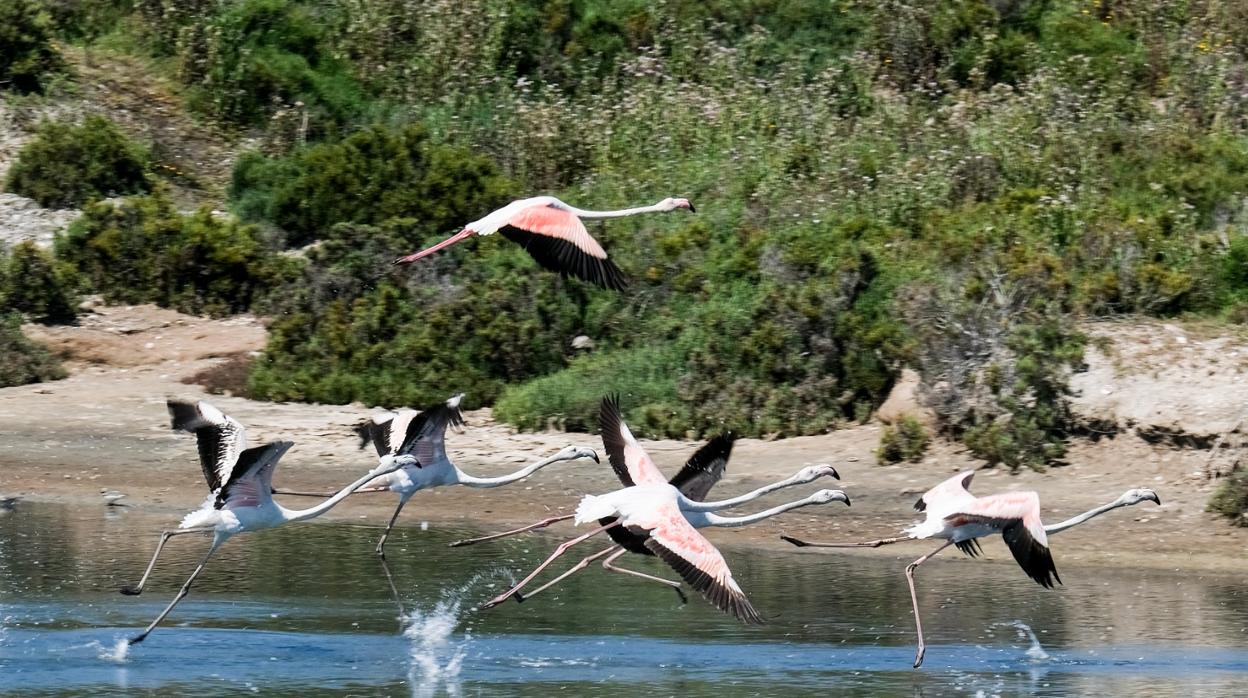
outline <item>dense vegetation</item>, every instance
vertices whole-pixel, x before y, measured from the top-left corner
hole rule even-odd
[[[52,42],[52,30],[39,2],[35,0],[8,0],[0,5],[0,89],[11,89],[21,92],[39,92],[44,86],[45,81],[59,72],[63,63]]]
[[[1240,469],[1230,475],[1227,479],[1218,489],[1210,500],[1207,509],[1211,512],[1217,513],[1231,520],[1235,525],[1248,527],[1248,470]]]
[[[36,137],[21,150],[8,173],[6,184],[7,190],[33,199],[45,207],[68,208],[79,206],[90,200],[149,191],[150,184],[147,174],[147,155],[139,146],[126,137],[114,123],[101,116],[89,116],[80,124],[57,121],[46,122],[39,129]]]
[[[223,292],[211,305],[220,312],[256,304],[276,317],[270,346],[252,368],[252,392],[273,398],[405,404],[434,400],[461,390],[519,426],[592,425],[593,406],[606,389],[624,390],[631,423],[652,434],[682,435],[731,428],[745,435],[813,433],[871,414],[905,364],[916,367],[944,428],[990,462],[1036,467],[1059,460],[1075,425],[1067,403],[1066,375],[1081,362],[1083,339],[1072,328],[1071,316],[1134,313],[1248,317],[1248,165],[1245,15],[1235,4],[1053,0],[881,0],[670,0],[662,5],[629,0],[202,0],[174,3],[139,0],[110,30],[134,36],[187,85],[192,108],[233,128],[263,129],[265,149],[239,161],[230,195],[234,211],[293,246],[317,240],[300,270],[270,272],[270,246],[237,270],[256,279],[238,300]],[[519,250],[496,238],[467,243],[409,269],[391,270],[388,259],[445,235],[512,194],[546,192],[596,209],[637,205],[671,195],[692,198],[700,213],[615,220],[591,227],[634,281],[628,293],[612,294],[542,272]],[[137,289],[132,277],[115,283],[111,263],[95,263],[84,272],[98,286]],[[63,36],[103,34],[97,19],[58,19]],[[592,352],[569,345],[578,334],[593,339]],[[147,297],[177,304],[175,289]],[[91,5],[128,9],[130,3],[95,0]]]
[[[59,379],[66,375],[59,362],[43,347],[27,339],[21,331],[22,320],[51,324],[74,322],[77,312],[77,299],[71,291],[73,283],[66,268],[56,263],[49,254],[30,243],[22,243],[10,249],[0,244],[0,358],[0,387]]]

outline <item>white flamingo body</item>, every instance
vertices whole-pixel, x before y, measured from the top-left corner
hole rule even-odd
[[[622,420],[617,398],[604,398],[600,414],[601,433],[612,467],[625,487],[603,495],[586,495],[579,503],[574,516],[576,525],[596,521],[600,526],[559,546],[554,553],[520,582],[482,607],[490,608],[513,596],[522,599],[519,591],[567,549],[599,533],[616,529],[629,532],[627,536],[613,537],[620,548],[612,547],[588,558],[537,591],[555,583],[601,555],[616,552],[604,562],[604,567],[629,548],[657,556],[679,573],[685,581],[718,608],[747,623],[762,623],[762,617],[755,611],[731,573],[721,553],[696,529],[701,525],[742,525],[805,504],[827,501],[849,501],[843,492],[824,491],[798,503],[790,503],[750,517],[715,517],[712,512],[747,501],[786,484],[778,483],[733,499],[705,503],[686,496],[680,488],[668,482]],[[727,456],[726,451],[716,464],[703,463],[704,471],[687,477],[701,453],[709,449],[705,445],[676,479],[704,494],[720,476]],[[667,584],[673,583],[636,572],[629,573]],[[808,475],[821,469],[807,469],[790,480]]]
[[[330,510],[357,489],[375,478],[415,461],[412,456],[384,456],[378,466],[316,506],[299,510],[285,509],[272,499],[272,475],[280,459],[294,443],[281,441],[247,449],[243,426],[206,402],[190,403],[171,400],[167,403],[173,429],[189,431],[196,435],[203,470],[211,492],[200,507],[183,518],[176,530],[163,532],[160,542],[140,582],[134,587],[122,587],[122,594],[140,595],[166,541],[173,536],[189,533],[212,532],[213,538],[209,550],[173,600],[143,632],[130,640],[130,644],[141,642],[189,592],[192,584],[216,549],[233,536],[241,533],[271,528],[287,523],[315,518]]]
[[[457,234],[424,250],[395,260],[395,264],[408,264],[473,236],[487,236],[499,232],[526,249],[539,265],[568,276],[575,276],[608,289],[623,290],[628,284],[623,272],[610,261],[604,247],[588,233],[583,221],[621,217],[653,212],[670,212],[678,209],[695,210],[689,200],[681,198],[667,198],[653,205],[618,210],[598,211],[581,209],[571,206],[552,196],[539,196],[514,201],[467,225]]]
[[[1034,492],[1010,492],[977,498],[968,490],[975,471],[967,471],[951,477],[923,494],[914,506],[927,514],[925,520],[905,529],[906,536],[852,544],[810,543],[787,536],[782,539],[800,547],[876,547],[908,540],[937,538],[945,541],[940,547],[909,564],[905,572],[913,604],[918,644],[914,667],[922,666],[925,649],[913,572],[922,564],[951,544],[970,556],[981,554],[977,538],[1000,533],[1020,567],[1037,583],[1049,589],[1060,582],[1048,545],[1048,536],[1063,531],[1116,508],[1151,501],[1160,504],[1159,497],[1153,490],[1142,488],[1128,490],[1114,501],[1054,525],[1046,526],[1041,522],[1039,496]]]
[[[464,424],[459,407],[463,394],[458,394],[443,403],[422,411],[408,409],[376,415],[356,429],[361,437],[361,448],[371,442],[381,457],[408,456],[415,459],[404,466],[373,479],[361,491],[390,491],[399,495],[399,502],[375,549],[376,554],[384,556],[385,543],[407,501],[419,491],[442,486],[460,485],[475,488],[492,488],[522,480],[538,470],[556,462],[588,458],[598,461],[598,456],[592,449],[569,446],[554,455],[509,474],[492,478],[476,477],[459,469],[449,458],[445,449],[445,433],[448,426]]]

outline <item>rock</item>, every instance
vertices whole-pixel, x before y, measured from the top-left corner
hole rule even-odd
[[[886,424],[894,424],[904,416],[911,416],[930,429],[936,425],[936,417],[934,413],[919,402],[918,394],[920,382],[920,377],[913,369],[905,368],[887,398],[877,411],[876,416],[880,421]]]
[[[572,339],[570,343],[572,348],[579,350],[591,350],[595,348],[595,342],[589,337],[585,335],[578,335]]]

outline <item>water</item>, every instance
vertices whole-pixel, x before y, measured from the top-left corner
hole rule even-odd
[[[955,555],[923,567],[918,574],[928,647],[925,668],[913,671],[914,635],[902,561],[862,556],[732,547],[732,531],[714,535],[767,625],[745,628],[695,597],[684,607],[667,588],[591,567],[537,598],[484,611],[475,610],[552,550],[559,538],[543,535],[453,550],[444,543],[479,532],[436,527],[399,529],[389,543],[391,586],[372,550],[379,529],[336,523],[317,523],[240,536],[219,550],[189,598],[143,644],[127,648],[121,640],[139,630],[171,599],[206,547],[207,538],[173,538],[143,596],[123,597],[115,589],[138,579],[162,527],[178,517],[26,503],[0,520],[0,695],[155,695],[631,696],[874,695],[943,696],[1044,695],[1248,696],[1248,590],[1242,577],[1060,567],[1066,586],[1050,592],[1031,583],[1014,566],[959,560]],[[632,568],[671,577],[656,561],[624,558]],[[569,553],[568,566],[605,543]],[[914,543],[904,553],[919,556],[925,547]]]

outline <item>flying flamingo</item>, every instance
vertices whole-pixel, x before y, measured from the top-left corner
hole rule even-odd
[[[701,502],[722,477],[731,453],[733,438],[730,434],[715,437],[700,448],[668,483],[692,501]],[[679,583],[616,566],[614,562],[626,552],[652,557],[656,554],[644,545],[649,535],[642,531],[614,526],[605,530],[615,543],[600,552],[586,557],[559,576],[528,594],[515,593],[516,601],[523,601],[551,587],[605,555],[609,555],[601,564],[605,570],[634,576],[667,585],[675,590],[683,603],[688,601]],[[841,492],[822,490],[806,498],[788,503],[745,517],[723,517],[712,514],[692,514],[686,518],[697,528],[709,526],[736,527],[747,525],[798,507],[835,501],[850,502]],[[839,477],[834,468],[825,465],[806,467],[793,476],[732,499],[736,503],[742,503],[779,489],[798,484],[805,484],[823,476]],[[544,527],[554,522],[573,518],[574,514],[549,518],[521,528],[488,536],[451,543],[452,548],[500,538]],[[619,416],[617,403],[605,400],[600,416],[608,420],[601,428],[603,434],[618,433]],[[609,446],[608,454],[614,470],[625,488],[633,484],[621,451]],[[608,517],[598,520],[603,525],[613,523],[616,517]]]
[[[191,533],[214,533],[210,548],[172,601],[143,632],[129,640],[130,645],[141,643],[187,594],[211,556],[224,542],[236,534],[275,527],[287,523],[312,519],[330,510],[354,491],[376,477],[413,462],[412,456],[384,456],[376,467],[325,501],[310,509],[288,510],[272,500],[272,476],[279,460],[294,443],[287,441],[279,441],[247,449],[243,426],[207,402],[192,403],[170,400],[167,404],[173,429],[193,432],[196,436],[202,465],[211,493],[200,508],[184,517],[176,530],[164,531],[154,554],[138,585],[122,587],[121,592],[128,595],[140,595],[162,549],[170,537]]]
[[[600,525],[587,533],[561,544],[554,553],[515,586],[481,606],[488,609],[515,595],[544,569],[573,546],[599,533],[617,527],[629,529],[642,538],[642,545],[677,571],[690,586],[704,595],[713,605],[747,623],[763,622],[732,576],[722,555],[695,527],[693,520],[713,521],[711,512],[747,501],[753,494],[719,502],[699,502],[689,498],[667,481],[647,453],[641,448],[620,416],[617,398],[609,397],[603,400],[600,416],[603,440],[613,466],[625,487],[605,495],[583,497],[574,516],[577,525],[598,519]],[[849,501],[842,492],[829,492],[829,500]]]
[[[463,425],[463,420],[459,405],[463,395],[459,394],[424,411],[407,410],[376,415],[356,429],[361,437],[361,448],[372,442],[379,456],[412,455],[414,459],[411,464],[379,477],[359,492],[393,491],[399,494],[399,502],[374,551],[383,557],[385,542],[406,502],[420,490],[449,485],[460,485],[476,488],[492,488],[521,480],[540,469],[556,462],[589,458],[599,461],[596,451],[588,448],[569,446],[554,455],[507,475],[490,478],[475,477],[461,470],[450,461],[445,450],[445,433],[448,425]]]
[[[628,284],[622,271],[611,261],[602,246],[589,234],[582,221],[622,217],[651,212],[668,212],[679,209],[695,210],[692,204],[685,198],[666,198],[654,205],[610,211],[583,210],[569,205],[552,196],[541,196],[514,201],[466,226],[461,232],[424,250],[395,260],[394,264],[408,264],[475,235],[487,236],[497,232],[524,247],[541,266],[566,276],[573,276],[608,289],[623,290]]]
[[[977,538],[1001,532],[1016,561],[1027,575],[1045,588],[1053,588],[1054,581],[1061,584],[1047,543],[1047,536],[1070,528],[1113,509],[1149,501],[1161,504],[1158,495],[1151,489],[1130,489],[1114,501],[1054,525],[1044,526],[1040,519],[1039,496],[1034,492],[1011,492],[975,498],[968,490],[975,471],[968,471],[950,478],[925,493],[915,504],[915,509],[927,513],[924,521],[905,529],[905,536],[848,544],[809,543],[786,535],[781,538],[799,547],[877,547],[902,541],[935,538],[944,539],[940,547],[909,564],[906,571],[915,616],[918,644],[914,667],[918,668],[923,662],[925,648],[913,575],[919,566],[950,545],[955,545],[964,553],[973,557],[982,553]]]

